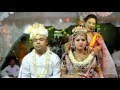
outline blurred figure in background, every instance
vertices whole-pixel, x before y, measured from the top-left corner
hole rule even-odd
[[[19,44],[18,56],[19,64],[21,65],[22,60],[24,56],[28,53],[28,49],[26,44],[27,38],[26,37],[22,37],[21,40],[21,42]]]
[[[18,76],[19,70],[19,66],[16,64],[15,63],[14,58],[11,58],[9,62],[9,65],[4,68],[1,72],[1,77],[4,78],[17,78]]]
[[[112,54],[112,57],[114,61],[118,75],[119,78],[120,76],[120,48],[117,49],[116,48]]]

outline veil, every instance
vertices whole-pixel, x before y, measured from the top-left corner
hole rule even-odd
[[[117,73],[114,62],[108,50],[102,37],[101,37],[97,39],[97,41],[102,47],[102,63],[101,63],[104,77],[107,78],[116,78],[117,77]]]

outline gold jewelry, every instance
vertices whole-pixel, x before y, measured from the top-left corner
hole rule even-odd
[[[75,58],[77,61],[83,61],[87,56],[85,52],[84,51],[82,55],[77,53],[75,50],[73,54]]]

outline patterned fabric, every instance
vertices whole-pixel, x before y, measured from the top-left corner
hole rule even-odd
[[[103,39],[101,35],[97,38],[97,39],[93,47],[95,47],[99,45],[101,45],[102,48],[101,53],[100,51],[97,57],[99,59],[101,67],[103,71],[103,74],[105,78],[114,78],[112,77],[116,78],[118,76],[117,73],[114,62],[107,48]],[[92,39],[92,36],[91,38],[88,34],[87,36],[89,44]],[[95,32],[91,33],[93,34],[93,36],[97,33]],[[69,63],[68,60],[67,62]]]
[[[74,74],[78,73],[81,77],[88,78],[98,78],[97,71],[96,73],[95,68],[99,65],[98,62],[97,63],[95,56],[94,58],[89,66],[87,67],[84,66],[84,69],[83,67],[79,67],[78,65],[71,63],[71,62],[67,54],[64,54],[63,59],[62,67],[66,68],[67,74]]]

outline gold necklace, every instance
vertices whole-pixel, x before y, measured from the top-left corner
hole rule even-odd
[[[75,51],[73,54],[76,60],[79,61],[83,61],[87,56],[85,53],[80,55],[81,54],[79,54]]]
[[[38,69],[36,59],[35,57],[36,53],[34,49],[33,54],[34,52],[32,62],[33,70],[35,74],[36,78],[45,78],[45,76],[47,73],[49,64],[50,54],[50,50],[48,48],[45,54],[46,58],[46,62],[45,67],[42,73],[40,74],[38,73]]]

